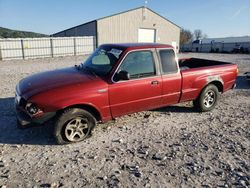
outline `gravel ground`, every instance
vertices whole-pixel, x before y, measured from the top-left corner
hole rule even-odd
[[[238,85],[236,89],[223,94],[215,110],[205,113],[198,113],[193,110],[190,102],[155,110],[142,112],[122,117],[104,124],[97,125],[92,137],[83,142],[71,145],[57,146],[54,141],[51,132],[53,126],[50,122],[46,126],[21,130],[17,130],[13,103],[15,86],[21,78],[37,72],[74,65],[82,61],[86,57],[71,57],[63,58],[17,61],[0,61],[0,187],[110,187],[246,187],[250,187],[250,99],[250,83],[246,81],[242,75],[245,71],[250,71],[250,55],[210,54],[200,54],[191,53],[179,55],[183,57],[196,57],[234,62],[238,64],[240,72],[237,82]]]

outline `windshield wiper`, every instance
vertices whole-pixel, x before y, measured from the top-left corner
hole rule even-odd
[[[82,64],[78,65],[75,65],[75,68],[78,70],[85,70],[89,72],[95,76],[97,77],[97,75],[93,69],[91,67],[85,66]]]
[[[76,63],[75,67],[78,71],[79,70],[81,69],[81,65],[77,65]]]

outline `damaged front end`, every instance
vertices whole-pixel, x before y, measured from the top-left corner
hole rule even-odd
[[[35,104],[28,101],[19,94],[18,89],[16,89],[15,98],[15,106],[17,121],[17,126],[20,128],[26,128],[35,125],[43,124],[44,123],[53,117],[53,116],[57,113],[53,112],[46,113]]]

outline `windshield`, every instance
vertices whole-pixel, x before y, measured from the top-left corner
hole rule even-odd
[[[98,48],[97,48],[93,54],[83,63],[81,65],[82,68],[86,68],[90,70],[97,75],[102,76],[104,76],[108,74],[111,70],[120,57],[123,51],[122,49],[119,49],[115,47],[102,46]]]

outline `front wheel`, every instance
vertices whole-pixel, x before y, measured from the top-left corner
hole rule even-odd
[[[96,121],[92,114],[85,110],[77,108],[71,108],[73,109],[68,109],[66,110],[60,115],[55,124],[54,135],[56,140],[58,144],[67,144],[72,143],[79,142],[85,139],[91,135],[91,130],[95,127],[96,123]]]
[[[217,87],[215,85],[211,84],[207,86],[206,86],[202,91],[198,98],[194,101],[194,107],[198,110],[202,112],[205,112],[210,111],[215,108],[216,105],[218,101],[219,96],[219,92]]]

